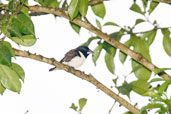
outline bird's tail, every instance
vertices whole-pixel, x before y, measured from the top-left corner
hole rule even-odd
[[[49,69],[49,71],[53,71],[56,70],[56,67],[52,67],[54,68]]]

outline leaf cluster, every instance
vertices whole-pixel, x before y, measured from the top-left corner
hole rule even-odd
[[[3,41],[4,42],[0,42],[0,94],[3,94],[6,88],[7,89],[8,89],[12,91],[17,92],[19,93],[21,89],[21,81],[25,82],[24,81],[25,74],[24,71],[22,67],[16,63],[13,63],[11,59],[13,57],[15,57],[14,53],[9,42]]]
[[[21,89],[21,81],[25,82],[24,81],[25,74],[23,68],[17,64],[12,62],[12,58],[16,58],[12,48],[11,44],[4,40],[8,38],[19,45],[26,46],[33,46],[37,41],[34,28],[34,25],[29,14],[28,7],[28,0],[9,0],[8,7],[3,9],[3,5],[0,5],[1,9],[4,13],[1,20],[0,19],[1,24],[0,29],[2,37],[0,43],[0,92],[2,95],[6,88],[7,89],[19,93]],[[161,32],[163,35],[163,47],[168,56],[171,56],[171,47],[170,28],[162,28],[158,26],[157,21],[151,22],[149,18],[159,3],[157,2],[146,0],[142,0],[142,8],[135,0],[129,9],[142,17],[135,20],[135,24],[131,27],[122,27],[115,22],[110,21],[103,24],[96,18],[96,25],[99,30],[102,31],[104,27],[112,26],[113,27],[119,28],[119,30],[109,34],[111,38],[120,41],[125,35],[129,35],[129,39],[123,43],[128,49],[132,47],[135,52],[140,53],[137,55],[140,59],[143,57],[147,59],[148,61],[152,61],[149,50],[156,37],[157,32]],[[129,72],[133,73],[137,79],[131,82],[124,81],[121,86],[117,86],[117,79],[113,80],[116,87],[121,94],[126,95],[130,98],[130,92],[134,91],[135,92],[143,96],[147,96],[151,98],[152,102],[148,104],[141,109],[141,113],[145,113],[147,109],[160,108],[157,112],[162,114],[166,112],[171,112],[171,98],[168,98],[166,94],[168,86],[171,84],[170,80],[163,80],[165,79],[151,77],[152,72],[144,66],[139,63],[138,61],[131,59],[132,71]],[[72,0],[69,2],[66,0],[61,0],[60,2],[57,0],[35,0],[35,2],[39,3],[41,6],[55,9],[59,8],[63,9],[67,13],[70,18],[69,22],[74,31],[78,33],[80,32],[81,27],[72,22],[76,18],[83,21],[87,21],[87,15],[88,9],[91,9],[94,14],[97,18],[104,19],[106,12],[105,4],[103,2],[96,4],[90,5],[88,0]],[[100,38],[96,36],[91,36],[83,45],[89,46],[93,40],[97,42],[96,47],[92,56],[93,65],[97,65],[97,61],[100,56],[102,51],[105,51],[104,59],[107,69],[113,74],[115,74],[115,63],[114,58],[118,55],[121,63],[124,64],[127,59],[127,54],[119,50],[117,55],[117,49],[105,41]],[[147,31],[135,33],[134,30],[137,25],[148,23],[152,25],[153,29]],[[79,100],[79,109],[73,102],[71,108],[80,114],[88,99],[83,98]],[[164,68],[155,70],[155,74],[160,75],[166,70],[170,70],[170,68]],[[156,83],[162,80],[162,84],[156,87],[152,87],[152,83]]]
[[[85,98],[80,98],[78,101],[79,106],[76,106],[73,102],[72,105],[69,107],[78,113],[79,114],[81,114],[82,111],[87,102],[87,99]]]
[[[15,57],[15,55],[11,45],[10,42],[5,41],[6,37],[7,38],[16,43],[19,45],[26,46],[31,46],[35,44],[36,40],[34,28],[34,26],[28,12],[27,3],[27,1],[25,0],[19,0],[21,1],[14,0],[10,0],[8,4],[8,8],[4,10],[5,15],[3,16],[1,20],[0,20],[2,25],[1,26],[0,28],[1,32],[1,36],[3,36],[0,40],[0,85],[0,94],[3,94],[6,89],[8,89],[12,91],[20,93],[21,87],[21,81],[25,82],[24,81],[25,74],[23,68],[19,65],[17,63],[13,63],[12,61],[12,57],[16,58]]]
[[[158,5],[160,3],[154,1],[142,0],[143,10],[135,1],[130,8],[130,10],[144,17],[145,18],[139,18],[135,20],[135,24],[131,27],[122,27],[115,22],[106,22],[103,26],[111,26],[115,27],[120,28],[120,30],[111,34],[110,33],[111,37],[118,41],[122,39],[124,35],[128,35],[131,37],[123,44],[129,48],[133,46],[133,50],[139,53],[139,58],[143,57],[147,59],[148,61],[152,61],[151,58],[149,50],[156,37],[157,32],[161,32],[163,35],[163,47],[166,53],[170,56],[171,48],[171,44],[170,29],[168,28],[162,28],[158,26],[156,21],[152,22],[149,19],[150,16],[155,9]],[[129,83],[125,80],[121,86],[117,86],[117,82],[118,78],[114,79],[113,81],[116,86],[115,86],[122,95],[126,95],[130,98],[130,93],[133,91],[143,96],[147,96],[151,98],[154,102],[148,104],[141,109],[141,114],[146,113],[147,108],[148,109],[161,108],[155,113],[161,113],[162,111],[162,114],[170,112],[170,106],[171,100],[167,97],[163,98],[163,96],[166,96],[166,92],[169,85],[170,85],[170,81],[165,80],[152,77],[151,76],[152,72],[137,61],[131,59],[132,67],[132,69],[131,73],[135,73],[134,74],[137,79],[137,80],[130,82]],[[109,71],[113,74],[115,74],[115,68],[114,59],[116,55],[116,50],[118,50],[106,42],[101,40],[97,40],[97,45],[95,49],[94,48],[94,53],[92,57],[92,59],[95,65],[100,55],[102,50],[104,49],[106,53],[104,59],[107,67]],[[144,23],[148,23],[152,25],[153,29],[147,31],[141,32],[137,32],[139,33],[134,32],[134,28],[138,25],[142,24]],[[119,51],[119,58],[121,63],[124,64],[127,58],[127,54],[121,51]],[[155,75],[159,75],[160,76],[163,72],[164,74],[164,70],[170,70],[170,68],[161,68],[163,69],[158,69],[155,71]],[[163,82],[160,87],[157,88],[152,86],[152,84],[151,83],[156,79],[155,83],[162,80]],[[97,27],[101,30],[102,30],[102,26],[101,24],[97,19],[96,21]],[[89,41],[89,40],[85,43],[89,44],[93,40]],[[152,78],[151,81],[148,79]]]
[[[71,19],[70,23],[71,25],[71,26],[75,32],[79,33],[80,31],[80,29],[81,27],[73,23],[72,20],[75,18],[79,18],[79,19],[83,18],[87,18],[86,17],[88,11],[89,1],[87,0],[71,0],[71,1],[68,7],[68,13]],[[91,5],[91,8],[95,15],[101,18],[105,18],[104,17],[106,13],[106,11],[104,3],[98,3],[100,4]]]

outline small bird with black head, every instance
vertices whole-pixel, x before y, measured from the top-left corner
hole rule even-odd
[[[75,49],[73,49],[67,52],[64,57],[60,62],[62,63],[73,67],[76,68],[80,67],[85,61],[89,54],[93,53],[92,49],[91,51],[87,46],[80,46]],[[52,71],[58,68],[54,67],[50,69],[48,70],[50,71]]]

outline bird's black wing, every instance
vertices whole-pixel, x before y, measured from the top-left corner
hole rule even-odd
[[[64,62],[68,62],[73,58],[76,56],[80,56],[81,57],[79,53],[76,49],[73,49],[71,50],[65,54],[65,57],[60,61],[61,63]]]

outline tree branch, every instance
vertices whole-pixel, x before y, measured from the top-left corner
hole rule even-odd
[[[90,2],[89,0],[89,5],[95,5],[101,3],[103,3],[105,1],[110,1],[108,0],[91,0]],[[34,16],[47,15],[47,13],[39,12],[40,13],[36,12],[30,12],[30,16]]]
[[[128,48],[123,44],[119,42],[105,33],[104,33],[95,27],[90,23],[87,21],[82,21],[81,19],[77,18],[76,18],[71,22],[73,22],[78,25],[84,28],[85,28],[98,36],[108,43],[110,44],[116,48],[120,49],[123,52],[130,56],[135,60],[146,67],[147,68],[152,71],[154,71],[159,68],[146,59],[140,54]],[[65,18],[69,20],[70,20],[70,17],[64,12],[60,9],[48,8],[39,6],[35,5],[37,6],[30,6],[28,7],[30,11],[39,12],[41,12],[48,13],[60,16]],[[164,79],[169,80],[171,79],[171,75],[170,77],[169,75],[165,73],[160,76],[164,78]]]
[[[14,49],[15,54],[19,56],[28,58],[36,60],[42,62],[53,65],[60,69],[64,70],[74,75],[91,83],[101,90],[109,96],[114,99],[129,110],[130,111],[135,114],[139,114],[139,110],[124,99],[112,91],[100,82],[94,78],[95,77],[91,74],[86,74],[83,72],[79,70],[75,70],[74,68],[61,63],[52,58],[47,58],[41,55],[39,55],[33,54],[27,51],[23,51],[16,49]]]
[[[101,3],[103,3],[105,1],[110,1],[108,0],[91,0],[90,2],[89,0],[89,5],[95,5]],[[39,12],[30,12],[29,14],[30,16],[34,16],[47,15],[49,13]],[[8,5],[4,5],[1,7],[5,7],[3,8],[8,9]],[[1,18],[5,15],[0,15],[0,19],[3,19]],[[27,7],[27,6],[26,5],[26,7]]]

